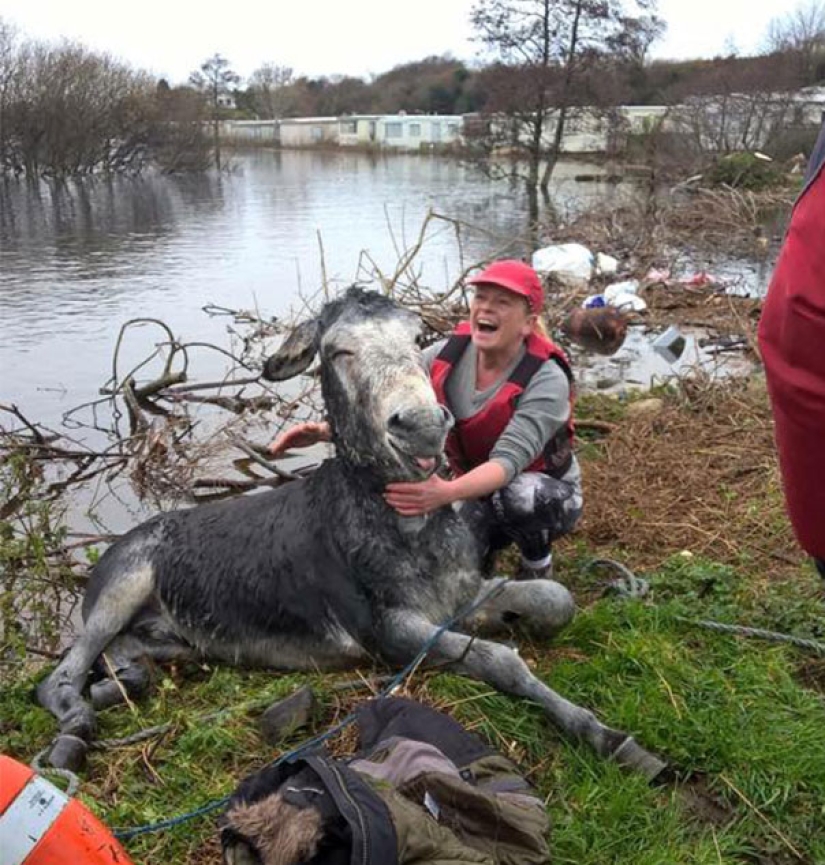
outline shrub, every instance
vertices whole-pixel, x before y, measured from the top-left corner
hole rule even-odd
[[[776,186],[781,185],[783,181],[783,175],[781,171],[774,163],[758,157],[748,151],[726,155],[719,158],[706,175],[708,181],[712,186],[725,185],[732,188],[757,191]]]

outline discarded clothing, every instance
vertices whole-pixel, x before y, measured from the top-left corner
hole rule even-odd
[[[427,706],[400,698],[382,698],[362,704],[356,712],[361,749],[349,760],[336,759],[322,749],[288,763],[267,767],[244,780],[232,798],[222,822],[224,861],[233,865],[305,863],[309,865],[464,865],[541,865],[550,861],[547,837],[550,824],[543,804],[512,762],[501,756],[451,718]]]

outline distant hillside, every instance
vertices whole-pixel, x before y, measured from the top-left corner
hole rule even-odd
[[[449,56],[431,56],[416,62],[400,65],[368,81],[360,78],[345,76],[314,78],[300,77],[277,90],[280,116],[335,116],[348,113],[383,114],[400,112],[415,113],[461,114],[483,111],[490,99],[494,80],[498,86],[507,69],[497,66],[473,68]],[[709,60],[633,62],[608,59],[592,69],[575,100],[582,104],[626,104],[645,105],[678,103],[689,96],[717,93],[790,90],[825,82],[825,54],[804,62],[793,50],[753,57],[722,57]],[[260,100],[256,100],[254,86],[236,91],[237,108],[252,116],[260,116]]]

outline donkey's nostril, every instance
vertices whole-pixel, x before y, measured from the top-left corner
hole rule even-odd
[[[390,430],[399,432],[409,428],[410,424],[405,421],[404,414],[402,411],[395,411],[388,417],[388,426]]]
[[[423,434],[434,434],[452,426],[453,418],[448,409],[440,405],[420,406],[401,408],[391,412],[387,419],[388,430],[395,435],[402,437]]]

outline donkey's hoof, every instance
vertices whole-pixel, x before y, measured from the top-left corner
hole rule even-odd
[[[91,684],[89,692],[90,701],[94,710],[99,711],[124,702],[126,701],[121,690],[114,681],[109,679]]]
[[[74,772],[80,771],[84,766],[89,743],[75,735],[63,734],[57,737],[48,756],[48,763],[55,768],[64,769]]]
[[[633,737],[628,736],[611,755],[611,759],[623,767],[632,769],[641,773],[649,782],[653,782],[668,769],[668,764],[655,755],[640,746]]]
[[[62,734],[86,740],[92,739],[95,735],[97,726],[95,712],[87,705],[82,703],[74,707],[65,716],[60,719],[60,729]]]
[[[90,700],[94,711],[98,711],[127,702],[127,698],[124,688],[112,679],[106,679],[90,685]]]

